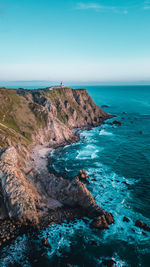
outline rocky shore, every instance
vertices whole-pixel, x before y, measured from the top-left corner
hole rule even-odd
[[[11,115],[12,121],[9,126],[0,128],[1,145],[0,158],[0,171],[1,203],[0,216],[1,220],[0,227],[0,247],[14,239],[23,232],[35,230],[41,227],[45,227],[49,224],[58,222],[59,223],[66,219],[69,220],[85,217],[93,218],[94,220],[91,226],[101,230],[108,228],[108,225],[114,222],[112,214],[108,213],[98,206],[95,200],[80,177],[86,176],[85,172],[77,176],[72,180],[68,180],[57,176],[48,172],[47,163],[47,156],[54,148],[75,142],[80,138],[75,128],[89,128],[100,125],[104,120],[113,117],[100,109],[93,101],[88,94],[86,90],[74,90],[67,87],[62,89],[54,89],[53,91],[43,90],[11,90],[3,89],[5,103],[0,103],[6,105],[6,100],[12,103],[11,108]],[[21,119],[19,112],[20,108],[25,110]],[[3,114],[3,125],[5,125],[6,114]],[[15,127],[11,128],[13,122]],[[18,113],[13,113],[17,109]],[[5,133],[5,138],[1,137]]]

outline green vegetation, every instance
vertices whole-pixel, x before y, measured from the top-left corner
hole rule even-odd
[[[88,113],[91,109],[96,108],[96,106],[85,90],[78,90],[74,91],[69,88],[58,88],[51,90],[20,90],[1,88],[0,86],[0,147],[12,145],[16,146],[22,144],[26,147],[33,142],[32,138],[33,138],[38,134],[38,130],[47,126],[48,122],[56,118],[64,124],[68,125],[69,118],[73,118],[75,121],[78,116],[78,120],[82,119],[86,116],[84,106],[85,104],[88,108],[86,112]],[[101,114],[105,114],[106,113],[100,110]],[[80,100],[82,102],[80,105]],[[48,138],[47,136],[44,138]]]
[[[18,95],[16,90],[10,89],[0,88],[0,141],[0,146],[2,147],[6,145],[13,144],[11,143],[16,144],[19,142],[24,144],[27,145],[32,141],[31,136],[31,130],[30,126],[32,125],[30,121],[29,121],[31,116],[26,116],[27,113],[31,113],[29,108],[26,102],[26,100]]]

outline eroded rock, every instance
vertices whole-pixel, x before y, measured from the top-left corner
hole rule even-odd
[[[27,180],[24,176],[19,167],[18,162],[18,155],[16,149],[13,147],[9,147],[1,154],[0,159],[0,179],[4,201],[4,202],[6,206],[9,217],[9,218],[13,218],[22,222],[27,221],[34,223],[38,223],[38,218],[36,208],[36,204],[40,199],[40,197],[37,192],[35,187],[30,183]]]
[[[88,177],[89,179],[89,177],[84,169],[81,169],[76,177],[80,179],[78,180],[85,181]]]
[[[111,213],[106,213],[108,212],[103,211],[103,215],[98,217],[94,219],[90,225],[91,228],[95,228],[101,230],[110,228],[108,226],[109,224],[113,224],[114,222],[114,221],[113,217]]]

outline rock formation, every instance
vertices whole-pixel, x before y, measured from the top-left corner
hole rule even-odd
[[[87,175],[85,170],[83,168],[82,171],[81,169],[76,177],[80,179],[79,180],[84,181],[88,180],[86,179],[90,177]]]
[[[20,221],[30,221],[33,223],[38,223],[38,218],[36,208],[36,202],[40,202],[40,197],[36,189],[25,177],[21,171],[18,165],[18,155],[16,149],[13,147],[9,147],[1,154],[0,159],[0,179],[2,188],[2,192],[4,199],[9,218],[13,218]]]
[[[55,89],[51,90],[46,89],[42,90],[26,90],[20,89],[16,90],[1,88],[0,93],[1,114],[0,121],[0,178],[1,196],[4,208],[0,209],[0,218],[8,217],[10,220],[14,220],[25,225],[29,224],[34,225],[40,225],[43,218],[47,216],[49,222],[72,218],[82,215],[95,218],[91,227],[103,228],[107,228],[109,224],[113,223],[113,217],[98,206],[94,198],[82,182],[87,176],[85,170],[81,170],[79,174],[72,180],[65,179],[54,175],[35,167],[33,163],[34,159],[31,160],[31,153],[36,145],[43,145],[47,147],[54,147],[77,141],[79,137],[73,129],[80,127],[85,128],[100,125],[104,120],[113,117],[101,110],[93,101],[85,89],[79,90],[75,90],[68,88]]]

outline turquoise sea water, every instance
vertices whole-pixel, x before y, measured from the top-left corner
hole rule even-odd
[[[86,87],[89,93],[98,106],[105,104],[109,106],[105,111],[116,115],[118,120],[122,121],[122,126],[113,126],[106,123],[89,131],[86,130],[81,132],[81,139],[79,142],[54,151],[52,155],[53,157],[52,167],[58,172],[63,174],[71,179],[76,175],[81,168],[84,168],[90,176],[87,186],[90,191],[95,197],[98,204],[108,211],[113,213],[115,220],[115,224],[110,226],[109,230],[100,231],[91,228],[81,220],[69,223],[64,222],[63,224],[50,226],[35,237],[26,235],[20,237],[12,244],[1,251],[0,266],[66,266],[70,264],[74,266],[101,266],[102,259],[113,259],[117,262],[117,266],[150,266],[150,233],[144,231],[134,226],[135,221],[139,219],[150,225],[150,86],[131,86]],[[45,248],[41,246],[41,236],[47,236],[52,247],[52,250]],[[130,219],[129,223],[123,221],[124,215]],[[91,180],[96,177],[96,181]],[[91,241],[96,241],[96,245]]]

